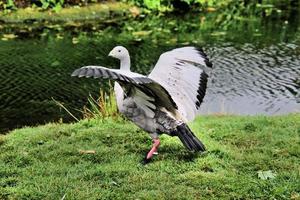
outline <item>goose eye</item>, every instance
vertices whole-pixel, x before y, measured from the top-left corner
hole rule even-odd
[[[118,50],[118,52],[121,52],[121,50]]]

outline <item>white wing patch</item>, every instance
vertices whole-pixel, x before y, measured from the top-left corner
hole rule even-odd
[[[135,94],[131,97],[133,97],[133,101],[142,109],[143,109],[148,117],[153,118],[155,114],[153,110],[157,109],[156,108],[156,106],[152,103],[154,102],[154,98],[151,97],[146,95],[145,93],[140,90],[136,88],[135,90]]]
[[[206,57],[206,55],[202,52],[193,47],[185,47],[172,50],[161,55],[155,67],[148,77],[156,81],[164,87],[170,94],[172,98],[178,106],[178,110],[182,117],[184,121],[190,121],[194,119],[196,115],[205,93],[207,80],[207,75],[204,70],[208,67],[211,67],[211,64]]]

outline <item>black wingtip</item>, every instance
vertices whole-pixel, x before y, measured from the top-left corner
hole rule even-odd
[[[207,57],[207,55],[201,47],[195,47],[199,54],[204,57]]]
[[[198,86],[197,95],[197,99],[195,103],[196,107],[196,109],[200,109],[199,108],[204,98],[206,91],[207,85],[207,81],[208,75],[204,72],[205,73],[201,73]]]
[[[205,64],[208,65],[206,66],[212,68],[213,66],[212,61],[211,63],[207,57],[205,60]]]
[[[212,68],[213,66],[212,62],[210,62],[207,55],[202,48],[198,47],[195,47],[198,52],[204,59],[204,61],[207,67]]]

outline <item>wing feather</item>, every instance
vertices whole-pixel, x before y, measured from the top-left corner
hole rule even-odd
[[[86,75],[84,76],[89,77],[93,76],[94,72],[94,70],[92,69],[87,69]]]
[[[87,69],[83,69],[82,71],[79,71],[78,77],[82,77],[86,75]]]
[[[200,105],[202,102],[205,94],[208,75],[207,74],[210,69],[212,65],[203,50],[192,47],[185,47],[181,48],[175,49],[174,50],[163,53],[160,57],[154,68],[148,77],[152,79],[160,84],[168,91],[172,98],[176,103],[179,112],[185,121],[190,121],[194,119],[198,112]]]
[[[124,71],[115,69],[111,69],[99,66],[85,66],[74,71],[71,76],[86,77],[92,77],[96,78],[111,79],[117,81],[121,86],[128,87],[134,87],[135,91],[139,91],[137,96],[136,101],[150,109],[154,109],[156,106],[160,106],[164,107],[173,113],[178,108],[171,96],[165,88],[152,79],[140,74],[128,71]]]

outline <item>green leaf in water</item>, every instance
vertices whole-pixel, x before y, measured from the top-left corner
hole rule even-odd
[[[13,39],[17,37],[17,35],[13,34],[3,34],[3,38],[7,39],[5,40],[12,39]]]
[[[260,171],[256,172],[258,173],[258,178],[263,179],[261,180],[274,179],[276,176],[277,175],[270,170],[266,171]]]
[[[75,44],[79,43],[79,42],[78,38],[74,38],[76,37],[72,38],[72,43]]]
[[[218,31],[220,32],[215,32],[211,33],[211,36],[221,36],[226,35],[226,32],[222,31]]]
[[[57,61],[52,62],[51,65],[53,67],[59,66],[60,64],[60,62],[56,60]]]
[[[146,36],[152,33],[152,31],[138,31],[131,33],[135,36]]]

